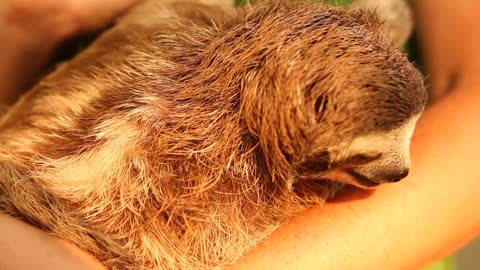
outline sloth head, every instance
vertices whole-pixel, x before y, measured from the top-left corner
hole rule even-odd
[[[339,181],[363,187],[371,187],[381,183],[398,181],[408,174],[410,164],[409,145],[416,121],[424,108],[426,95],[421,74],[381,31],[381,25],[373,14],[359,11],[347,11],[318,4],[282,2],[261,2],[243,11],[235,18],[214,26],[219,32],[202,52],[201,65],[195,64],[188,76],[191,81],[197,81],[197,88],[219,89],[220,94],[238,93],[239,97],[231,96],[227,97],[240,112],[249,134],[258,142],[260,160],[273,178],[292,178],[296,181],[325,180]]]

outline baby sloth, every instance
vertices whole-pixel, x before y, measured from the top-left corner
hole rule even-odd
[[[319,4],[286,1],[264,2],[238,10],[198,2],[162,1],[151,0],[130,12],[91,46],[43,80],[0,118],[0,211],[19,218],[72,243],[90,253],[112,269],[219,269],[231,264],[289,218],[310,206],[323,203],[346,183],[366,188],[403,179],[409,170],[409,142],[416,121],[424,107],[426,96],[421,75],[380,31],[380,24],[370,13],[343,10]]]

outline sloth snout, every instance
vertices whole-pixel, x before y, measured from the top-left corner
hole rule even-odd
[[[409,168],[402,168],[404,169],[394,170],[388,170],[377,174],[375,178],[383,182],[398,182],[408,176],[409,172]]]

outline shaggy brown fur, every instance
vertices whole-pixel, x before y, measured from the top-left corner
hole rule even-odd
[[[196,3],[182,2],[149,1],[128,15],[84,52],[45,79],[0,119],[0,211],[11,214],[69,241],[88,251],[112,269],[195,269],[218,268],[232,263],[290,217],[309,206],[322,203],[342,185],[328,180],[328,168],[366,163],[370,157],[363,155],[335,159],[327,150],[363,134],[395,128],[422,110],[425,97],[421,75],[379,31],[379,23],[369,14],[326,7],[321,4],[266,2],[238,11]]]

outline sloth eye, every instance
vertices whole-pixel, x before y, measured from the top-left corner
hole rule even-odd
[[[338,161],[331,165],[331,167],[336,168],[346,168],[359,167],[380,159],[384,155],[381,153],[374,152],[371,152],[367,153],[360,153],[352,155],[345,159]]]
[[[359,153],[361,154],[357,154],[351,157],[351,160],[352,164],[364,165],[366,164],[380,159],[384,155],[381,153]]]

